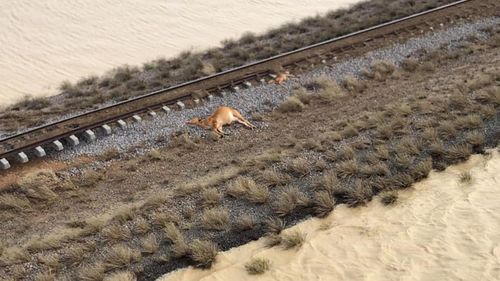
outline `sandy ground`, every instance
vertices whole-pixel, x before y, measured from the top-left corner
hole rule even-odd
[[[360,0],[261,0],[257,1],[203,0],[184,1],[180,0],[158,0],[142,1],[139,6],[135,0],[60,1],[56,0],[35,1],[25,0],[16,1],[0,0],[0,74],[0,105],[8,104],[27,94],[38,96],[55,94],[58,86],[63,80],[75,81],[85,75],[100,74],[114,67],[125,64],[138,65],[158,57],[169,57],[189,48],[200,49],[218,45],[220,41],[227,38],[238,37],[245,31],[262,32],[271,27],[287,22],[346,6]]]
[[[298,250],[283,250],[279,248],[265,248],[262,239],[220,254],[214,269],[203,271],[190,268],[177,271],[158,279],[162,281],[181,280],[328,280],[498,280],[500,273],[500,158],[498,151],[486,156],[475,155],[465,163],[450,167],[443,172],[432,172],[428,178],[407,191],[400,193],[399,203],[393,207],[385,207],[377,199],[364,208],[351,209],[342,206],[338,208],[326,219],[310,219],[287,230],[300,230],[307,234],[307,242]],[[261,276],[252,276],[245,273],[244,264],[253,257],[268,258],[271,262],[271,270]],[[470,170],[473,179],[470,184],[459,183],[459,174]]]

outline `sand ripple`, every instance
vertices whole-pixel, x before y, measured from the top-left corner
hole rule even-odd
[[[263,241],[253,242],[220,255],[219,261],[212,270],[206,271],[187,269],[167,275],[159,280],[291,280],[495,280],[500,280],[500,154],[496,151],[489,156],[474,156],[466,163],[449,168],[443,172],[432,172],[429,178],[415,185],[413,189],[401,193],[399,203],[393,207],[384,207],[376,200],[364,208],[352,209],[340,207],[324,220],[312,219],[293,227],[307,233],[307,242],[299,251],[263,248]],[[264,257],[271,260],[271,270],[260,277],[246,275],[244,265],[251,257]],[[459,183],[458,178],[463,171],[471,171],[473,179],[471,184]],[[320,230],[321,226],[327,226],[327,230]]]

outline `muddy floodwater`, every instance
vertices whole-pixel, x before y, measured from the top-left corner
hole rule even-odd
[[[186,49],[198,50],[218,45],[222,39],[238,37],[246,31],[250,31],[260,33],[284,23],[349,5],[360,0],[262,0],[240,1],[218,0],[150,0],[146,1],[126,0],[76,0],[72,1],[50,0],[37,1],[29,0],[0,0],[0,105],[11,103],[25,95],[44,96],[56,93],[58,85],[64,80],[75,81],[84,76],[94,74],[98,75],[114,67],[125,64],[138,65],[159,57],[170,57]]]
[[[500,272],[500,156],[497,150],[488,155],[475,155],[465,163],[450,167],[442,172],[431,172],[429,178],[400,193],[398,203],[393,206],[383,206],[377,198],[366,206],[357,208],[337,207],[327,219],[309,219],[286,231],[300,231],[305,234],[306,240],[300,249],[284,250],[278,247],[266,248],[262,239],[220,254],[216,263],[211,270],[182,269],[164,276],[160,281],[188,281],[201,280],[205,281],[260,280],[292,281],[301,280],[409,280],[499,280]],[[244,264],[255,257],[269,259],[271,270],[259,276],[247,275]],[[460,175],[468,171],[473,179],[469,182],[459,182]]]

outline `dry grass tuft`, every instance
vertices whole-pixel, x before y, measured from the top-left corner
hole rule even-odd
[[[353,148],[349,146],[345,146],[343,147],[337,151],[336,158],[336,159],[344,161],[353,159],[355,155],[355,152]]]
[[[397,192],[393,191],[389,191],[382,193],[380,199],[383,204],[387,206],[388,205],[392,205],[396,203],[398,199],[398,195]]]
[[[472,174],[468,171],[464,172],[462,172],[459,176],[459,180],[461,183],[465,183],[468,184],[472,182]]]
[[[412,176],[415,180],[420,180],[427,177],[430,172],[432,169],[432,159],[430,158],[426,158],[426,159],[418,163],[412,167],[410,172]]]
[[[472,154],[472,150],[469,144],[457,144],[457,145],[453,145],[446,150],[444,154],[444,158],[449,161],[449,162],[454,163],[467,160],[470,155]]]
[[[337,175],[341,178],[347,178],[355,176],[356,174],[360,172],[360,167],[358,163],[354,158],[353,160],[349,160],[341,162],[337,164],[336,169]]]
[[[37,258],[40,263],[43,264],[52,270],[56,271],[60,266],[60,259],[58,254],[54,253],[50,254],[44,254],[37,257],[39,258]]]
[[[83,174],[77,183],[79,187],[87,188],[94,187],[104,178],[104,174],[100,171],[89,170]]]
[[[215,188],[208,188],[204,190],[203,190],[201,194],[202,206],[205,207],[212,207],[218,205],[221,201],[223,197],[222,193],[220,192]]]
[[[342,201],[346,203],[350,207],[354,207],[364,205],[369,202],[372,198],[373,194],[372,187],[367,183],[360,180],[357,180],[354,185],[348,188],[345,188],[344,195],[343,193],[341,197]]]
[[[235,229],[238,231],[244,231],[251,230],[255,228],[257,224],[257,222],[254,216],[248,214],[244,214],[239,217],[235,224]]]
[[[414,72],[418,67],[418,61],[415,59],[410,58],[403,60],[402,65],[401,65],[404,70],[410,72]]]
[[[136,234],[143,235],[147,233],[151,230],[151,227],[148,221],[142,217],[138,217],[134,222],[133,231]]]
[[[396,144],[395,151],[400,154],[402,154],[400,153],[411,155],[417,155],[421,152],[419,147],[421,146],[417,141],[416,139],[408,137],[404,137]]]
[[[305,241],[305,236],[302,232],[296,231],[292,231],[290,232],[282,235],[281,245],[282,245],[284,249],[288,250],[289,249],[296,248],[300,248],[303,244]]]
[[[282,189],[278,192],[275,200],[272,206],[275,213],[279,216],[285,216],[290,214],[298,207],[303,207],[309,205],[309,198],[296,187],[292,186],[288,187]]]
[[[457,131],[455,127],[455,124],[449,121],[443,121],[439,127],[439,129],[438,130],[440,135],[446,138],[453,138],[457,135]]]
[[[264,182],[267,186],[272,187],[288,184],[291,180],[291,177],[288,175],[278,171],[272,168],[268,169],[267,169],[261,173],[260,178],[260,180]]]
[[[110,248],[105,257],[105,265],[107,269],[115,269],[127,267],[133,263],[138,261],[141,259],[141,255],[138,250],[132,249],[125,245],[115,245]]]
[[[294,96],[289,96],[278,108],[279,111],[283,113],[294,112],[299,112],[303,110],[305,106],[303,102],[298,98]]]
[[[197,239],[191,243],[190,250],[191,254],[190,255],[191,259],[195,262],[197,267],[204,268],[210,268],[215,263],[218,251],[218,248],[216,244],[210,241],[199,240]]]
[[[113,224],[106,227],[102,230],[102,234],[109,240],[114,240],[127,241],[131,239],[132,235],[131,231],[130,230],[127,226],[124,226],[116,224]]]
[[[345,76],[342,84],[348,91],[353,92],[361,92],[366,88],[366,84],[362,81],[351,75],[346,75],[348,76]]]
[[[479,128],[483,126],[482,118],[478,115],[474,114],[470,115],[469,115],[457,118],[456,122],[455,123],[458,128],[463,129],[475,129]]]
[[[147,156],[150,161],[159,161],[163,159],[163,157],[159,150],[153,149],[147,153]]]
[[[64,259],[69,265],[74,266],[79,265],[83,260],[87,258],[89,252],[93,251],[94,249],[93,245],[76,245],[72,246],[66,250],[64,255]]]
[[[286,225],[285,221],[278,217],[269,217],[264,220],[264,226],[266,233],[271,234],[277,234],[281,233],[281,231],[285,229]]]
[[[250,178],[246,177],[239,177],[228,187],[227,191],[228,195],[236,198],[241,197],[250,202],[255,203],[264,203],[268,201],[270,194],[268,188],[264,186],[256,184],[254,180]]]
[[[341,133],[344,138],[348,138],[357,136],[358,134],[359,136],[359,132],[354,126],[350,125],[347,125],[342,131]]]
[[[161,212],[163,213],[159,213],[155,214],[154,219],[154,224],[162,227],[170,223],[179,224],[180,220],[180,219],[177,215],[170,212]]]
[[[154,234],[151,234],[142,239],[142,252],[144,253],[151,254],[155,253],[158,249],[159,248],[159,244]]]
[[[167,240],[174,244],[178,242],[179,241],[183,241],[185,240],[183,235],[181,232],[174,223],[170,222],[170,223],[165,224],[164,229],[165,236]]]
[[[23,196],[22,195],[6,194],[1,194],[0,197],[0,210],[3,209],[12,209],[20,211],[26,210],[26,209],[30,208],[30,201]]]
[[[314,187],[316,190],[320,190],[324,191],[331,192],[337,184],[338,182],[337,178],[337,174],[333,170],[329,170],[325,172],[324,172],[322,176],[316,182]]]
[[[305,176],[310,173],[311,169],[311,165],[309,163],[305,158],[299,157],[300,158],[295,158],[288,166],[289,170],[296,175],[301,177]]]
[[[465,137],[467,142],[468,143],[473,146],[477,147],[478,146],[483,146],[485,142],[484,133],[483,133],[479,131],[474,131],[466,133]]]
[[[34,279],[36,281],[53,281],[57,280],[54,278],[56,277],[54,273],[50,271],[46,271],[48,272],[41,272],[36,275]]]
[[[119,150],[115,147],[113,147],[106,149],[99,157],[99,159],[105,161],[109,161],[115,159],[117,159],[120,155],[120,154]]]
[[[134,273],[129,271],[119,271],[121,272],[116,272],[111,274],[111,275],[105,277],[103,281],[136,281],[137,279]]]
[[[245,268],[248,274],[253,275],[258,275],[262,274],[270,269],[270,262],[268,259],[260,258],[253,258],[245,264]]]
[[[208,209],[206,210],[202,213],[201,222],[203,228],[209,230],[224,230],[226,227],[228,222],[229,216],[228,210],[220,208],[215,208],[217,209]]]
[[[104,265],[99,262],[93,265],[88,265],[80,268],[78,272],[78,274],[79,280],[86,281],[99,281],[103,280],[105,271],[106,269]]]
[[[26,262],[30,259],[28,252],[24,249],[18,246],[14,246],[12,247],[6,248],[4,249],[2,254],[0,257],[0,264],[10,265],[20,263]]]
[[[335,205],[335,201],[333,197],[331,196],[329,192],[325,191],[320,191],[315,193],[314,200],[314,211],[317,217],[325,217],[334,209]]]

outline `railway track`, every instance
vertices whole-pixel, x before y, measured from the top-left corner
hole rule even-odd
[[[181,110],[187,107],[195,106],[207,99],[209,100],[215,95],[226,95],[245,87],[251,87],[258,84],[265,83],[272,78],[277,69],[284,69],[295,73],[299,73],[317,65],[334,63],[339,57],[368,48],[379,40],[390,40],[422,33],[426,31],[452,24],[459,19],[468,17],[486,10],[498,11],[500,4],[493,0],[462,0],[436,8],[382,24],[346,35],[309,46],[199,79],[161,90],[62,120],[35,128],[0,140],[0,169],[7,169],[11,167],[11,163],[25,163],[34,158],[44,157],[48,153],[62,150],[67,146],[74,146],[79,144],[82,139],[88,142],[94,141],[98,137],[110,134],[116,129],[126,129],[127,122],[140,122],[144,115],[153,117],[157,115],[159,111],[167,114],[173,110]]]

